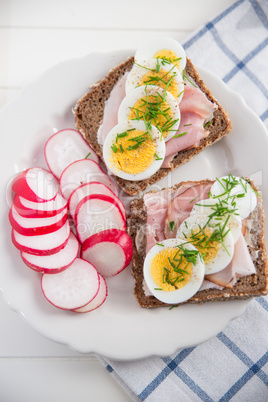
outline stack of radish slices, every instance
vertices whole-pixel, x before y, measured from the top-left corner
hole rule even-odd
[[[45,146],[45,157],[50,171],[39,167],[30,168],[18,174],[13,181],[12,187],[14,198],[9,214],[9,218],[12,228],[12,242],[20,250],[23,261],[32,269],[41,273],[41,287],[44,295],[50,303],[59,308],[79,312],[89,312],[101,306],[106,299],[108,292],[105,278],[117,275],[130,264],[133,252],[131,239],[126,232],[126,212],[123,204],[119,198],[116,185],[100,167],[98,157],[76,130],[66,129],[58,132],[50,137]]]

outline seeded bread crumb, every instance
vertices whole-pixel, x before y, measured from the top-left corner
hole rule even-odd
[[[222,138],[230,132],[231,128],[231,124],[226,112],[214,97],[199,76],[191,61],[187,57],[187,62],[185,70],[186,74],[192,79],[205,94],[210,101],[218,105],[218,109],[214,111],[212,123],[207,127],[208,137],[201,139],[199,146],[194,148],[178,152],[171,163],[171,168],[161,168],[153,175],[147,179],[139,181],[131,181],[122,179],[114,176],[115,181],[126,193],[132,196],[136,195],[161,179],[181,165],[187,162],[206,148]],[[131,57],[123,63],[111,70],[106,77],[91,87],[89,92],[84,95],[77,103],[74,109],[75,122],[77,130],[79,130],[96,153],[102,158],[102,147],[99,145],[97,135],[99,127],[102,123],[103,119],[105,103],[109,96],[114,86],[124,74],[125,72],[130,71],[133,65],[134,59],[135,58]]]

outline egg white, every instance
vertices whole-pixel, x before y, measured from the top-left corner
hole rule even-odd
[[[239,177],[229,175],[222,177],[215,181],[210,190],[212,198],[216,196],[217,197],[221,196],[222,199],[226,199],[227,195],[221,195],[225,192],[224,188],[226,188],[226,183],[224,180],[228,180],[233,181],[232,177],[239,182],[230,192],[231,197],[235,196],[235,199],[237,211],[242,219],[248,217],[250,213],[254,210],[257,204],[257,198],[256,194],[250,185],[243,179]],[[240,195],[244,195],[242,198],[236,196]]]
[[[138,87],[141,80],[143,76],[147,74],[151,70],[156,70],[157,67],[157,59],[153,59],[144,60],[142,64],[134,64],[129,74],[128,74],[125,86],[126,96],[137,87]],[[172,64],[162,64],[160,59],[158,62],[160,65],[160,69],[170,73],[170,74],[174,76],[173,81],[174,79],[176,83],[178,88],[178,97],[176,97],[177,103],[179,104],[183,96],[184,90],[184,84],[182,76],[178,69]],[[150,85],[154,85],[151,82]]]
[[[187,300],[193,296],[199,289],[203,282],[204,278],[205,269],[204,264],[201,260],[198,253],[197,261],[196,265],[193,265],[191,278],[189,282],[183,287],[179,289],[172,291],[168,292],[163,290],[157,290],[159,287],[159,285],[155,283],[151,275],[151,264],[154,257],[160,252],[166,249],[180,245],[184,244],[184,248],[191,250],[197,250],[194,246],[190,244],[186,244],[182,239],[168,239],[161,242],[162,246],[156,245],[150,249],[146,256],[144,263],[143,269],[144,279],[150,291],[156,298],[164,303],[171,304],[175,304],[183,302]]]
[[[194,204],[193,208],[190,214],[191,216],[196,215],[203,215],[207,216],[207,217],[215,212],[215,205],[218,201],[218,199],[214,199],[208,198],[210,199],[205,199],[198,202],[198,203]],[[227,224],[233,237],[234,243],[236,243],[241,234],[242,224],[241,216],[230,213],[231,214],[227,214],[222,217],[222,223],[223,225],[226,220],[228,216],[228,220]]]
[[[153,58],[155,54],[159,51],[167,49],[173,51],[177,58],[181,58],[180,63],[179,71],[181,72],[185,69],[186,63],[186,56],[185,52],[183,48],[175,39],[163,36],[153,38],[149,41],[143,46],[138,49],[135,54],[135,60],[139,63],[150,58]]]
[[[118,123],[125,123],[129,121],[130,110],[135,104],[138,100],[147,96],[160,94],[160,96],[164,96],[164,89],[160,88],[153,85],[148,85],[144,86],[141,86],[134,89],[129,94],[125,96],[120,105],[118,112]],[[166,141],[173,137],[178,129],[180,124],[180,110],[178,105],[175,99],[171,94],[167,92],[166,95],[166,101],[169,105],[172,111],[174,120],[178,120],[172,127],[170,133],[163,139]]]
[[[150,131],[151,136],[155,141],[156,149],[156,153],[160,160],[155,159],[152,163],[147,169],[140,173],[134,174],[127,173],[119,169],[112,164],[111,161],[113,154],[111,147],[116,141],[117,134],[124,132],[128,130],[134,129],[140,130],[146,132],[147,130],[145,125],[143,121],[128,121],[126,122],[120,123],[113,128],[108,134],[104,142],[103,147],[103,155],[104,161],[108,169],[115,175],[119,177],[127,180],[136,181],[143,180],[152,176],[161,166],[165,157],[165,143],[163,139],[161,139],[161,133],[153,125]]]
[[[234,240],[230,230],[224,238],[223,244],[219,243],[219,248],[217,253],[215,257],[210,261],[205,264],[205,275],[206,275],[221,271],[223,269],[230,263],[233,257],[234,251]],[[191,215],[183,222],[178,229],[176,237],[182,239],[186,242],[188,237],[189,238],[192,232],[193,231],[202,229],[208,222],[208,217],[205,215]],[[208,228],[213,231],[213,227],[219,223],[219,222],[211,218]],[[226,225],[224,233],[230,228]]]

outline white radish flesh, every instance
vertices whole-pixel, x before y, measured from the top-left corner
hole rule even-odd
[[[53,274],[65,270],[68,266],[72,264],[75,259],[78,255],[79,249],[79,243],[73,233],[71,233],[67,243],[60,251],[56,253],[51,255],[47,255],[39,256],[31,254],[25,252],[21,252],[22,259],[27,266],[36,271],[41,272]]]
[[[100,275],[99,274],[100,281],[100,285],[99,290],[97,294],[92,301],[80,308],[72,310],[78,313],[86,313],[94,310],[98,308],[103,304],[106,299],[108,294],[108,290],[106,282],[104,278]]]
[[[89,237],[94,234],[104,230],[114,228],[122,230],[126,230],[126,222],[118,206],[114,203],[114,199],[108,196],[104,195],[91,195],[82,199],[78,205],[76,211],[75,218],[76,228],[79,240],[82,243]]]
[[[29,236],[40,235],[44,234],[51,233],[59,229],[64,225],[67,220],[68,215],[67,214],[67,208],[57,215],[52,217],[33,218],[23,217],[19,215],[14,206],[10,209],[9,218],[10,222],[13,228],[20,234]]]
[[[45,158],[48,166],[51,172],[59,179],[61,174],[65,168],[73,162],[85,158],[93,160],[98,163],[99,159],[97,155],[93,149],[89,146],[81,134],[77,131],[73,129],[65,129],[59,131],[50,137],[45,146]]]
[[[109,277],[117,275],[129,265],[132,259],[133,251],[132,241],[129,235],[123,231],[115,229],[106,230],[93,235],[84,241],[81,248],[81,257],[94,265],[99,273],[105,277]]]
[[[69,210],[70,214],[74,220],[75,215],[75,211],[77,206],[82,199],[89,195],[100,194],[109,196],[115,199],[125,219],[126,219],[126,213],[125,208],[122,202],[112,191],[112,190],[105,185],[99,182],[90,182],[92,183],[87,183],[80,186],[75,190],[72,193],[69,199]]]
[[[82,307],[90,302],[98,293],[100,285],[100,279],[95,267],[86,261],[79,258],[76,258],[74,262],[65,270],[59,273],[51,275],[49,274],[43,274],[41,280],[41,286],[44,295],[49,302],[55,306],[62,309],[73,310]]]
[[[15,193],[25,198],[30,201],[37,202],[43,202],[53,200],[56,196],[58,192],[58,185],[57,181],[53,175],[45,169],[39,168],[30,168],[18,174],[13,181],[12,188]]]
[[[69,238],[70,234],[70,227],[68,219],[61,228],[54,232],[48,234],[32,236],[26,236],[16,232],[13,228],[12,233],[12,240],[15,247],[22,251],[33,254],[38,255],[48,255],[53,254],[57,252],[63,248],[66,244]]]
[[[14,205],[18,213],[22,216],[32,218],[36,218],[44,216],[48,217],[50,216],[54,216],[62,212],[67,206],[68,201],[64,198],[58,193],[55,199],[51,201],[43,202],[33,202],[26,199],[16,194],[14,198]]]
[[[66,168],[62,173],[60,179],[60,185],[61,191],[64,197],[68,199],[73,191],[80,186],[85,183],[94,182],[98,181],[104,184],[108,187],[117,195],[118,195],[117,187],[111,178],[107,175],[104,172],[101,168],[95,161],[91,160],[84,159],[74,162],[68,166]]]

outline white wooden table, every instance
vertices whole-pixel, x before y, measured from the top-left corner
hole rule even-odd
[[[213,16],[232,4],[235,0],[164,0],[163,5],[157,0],[138,0],[134,1],[120,0],[0,0],[0,108],[13,99],[29,83],[49,68],[62,61],[83,56],[94,51],[104,52],[112,50],[137,48],[148,34],[161,33],[182,40]],[[12,311],[0,297],[0,402],[37,402],[55,401],[60,402],[107,401],[111,402],[130,401],[129,397],[97,360],[94,356],[81,354],[45,338],[34,330],[17,314]],[[4,146],[4,134],[1,132],[1,146]]]

